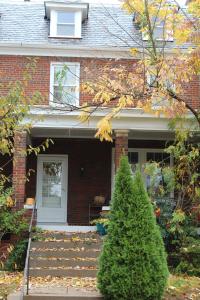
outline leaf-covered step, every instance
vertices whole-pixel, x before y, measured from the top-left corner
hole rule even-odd
[[[74,267],[74,268],[78,266],[81,267],[86,267],[90,268],[93,267],[97,267],[97,261],[96,259],[92,260],[85,260],[70,259],[66,260],[62,259],[37,259],[37,257],[33,258],[35,259],[30,259],[30,266],[31,268],[38,267],[44,268],[45,267]]]
[[[29,271],[29,275],[32,277],[44,277],[49,276],[68,277],[77,277],[81,278],[92,277],[96,277],[97,273],[97,270],[95,269],[73,269],[30,269]]]
[[[34,249],[40,249],[44,248],[48,249],[55,248],[59,249],[60,248],[68,249],[71,248],[78,247],[82,248],[83,247],[87,249],[93,248],[97,248],[98,250],[101,246],[103,244],[99,242],[81,241],[74,242],[69,240],[68,240],[66,241],[57,242],[55,241],[46,241],[48,242],[40,241],[36,241],[31,243],[31,248]]]
[[[95,240],[100,241],[103,239],[96,233],[75,233],[61,232],[57,232],[45,231],[41,233],[37,233],[33,235],[33,239],[41,241],[52,241],[61,240],[59,241],[66,240],[70,240],[68,239],[75,241],[84,240],[97,241]]]
[[[78,248],[78,249],[73,250],[65,249],[44,250],[30,251],[30,257],[44,257],[48,258],[49,257],[60,258],[64,257],[65,258],[96,258],[99,256],[100,252],[100,250],[90,250],[92,249],[86,250],[82,250]]]

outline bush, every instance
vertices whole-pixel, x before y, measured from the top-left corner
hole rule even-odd
[[[173,261],[174,258],[175,263],[171,264],[172,266],[172,272],[179,274],[183,273],[188,275],[191,276],[195,276],[200,277],[200,240],[199,238],[195,238],[189,237],[184,242],[182,246],[177,253],[170,253],[169,258]]]
[[[157,225],[152,206],[145,190],[141,174],[137,171],[133,182],[130,168],[127,157],[122,157],[119,169],[116,176],[115,188],[111,203],[110,221],[108,227],[108,233],[105,239],[102,253],[100,257],[98,279],[98,287],[106,299],[115,300],[143,300],[150,299],[157,300],[161,299],[165,288],[168,276],[168,270],[166,260],[166,256],[163,243],[159,229]]]
[[[24,269],[25,265],[26,254],[27,250],[28,240],[26,239],[18,242],[11,252],[5,264],[5,270],[10,271],[21,271]]]
[[[13,212],[12,208],[15,204],[11,197],[12,193],[12,189],[8,189],[4,190],[3,186],[0,186],[0,242],[4,235],[5,235],[9,233],[13,234],[20,235],[28,230],[28,224],[27,220],[24,216],[24,210],[14,211]]]

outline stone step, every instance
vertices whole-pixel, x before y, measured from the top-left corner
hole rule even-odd
[[[88,290],[84,288],[79,288],[69,287],[63,288],[65,287],[36,287],[31,289],[29,295],[23,297],[24,300],[48,300],[46,299],[53,300],[103,300],[103,298],[100,294],[100,293],[95,290]]]
[[[35,257],[56,258],[69,258],[67,259],[76,258],[97,258],[100,254],[100,250],[94,250],[88,249],[81,250],[77,249],[76,251],[65,249],[66,250],[60,249],[56,249],[55,251],[46,249],[43,251],[38,249],[37,251],[30,251],[30,256],[31,258]]]
[[[35,241],[31,243],[31,250],[44,249],[57,249],[64,248],[62,249],[77,248],[84,248],[89,249],[93,248],[100,249],[102,244],[103,243],[97,242],[83,241],[85,242],[79,241],[73,242],[69,240],[67,241],[46,241],[48,242],[42,241]]]
[[[30,267],[33,268],[42,267],[40,268],[49,267],[73,267],[73,268],[78,266],[81,267],[97,267],[97,260],[79,260],[71,259],[67,260],[63,259],[54,259],[56,260],[48,259],[37,259],[37,257],[33,257],[35,258],[30,259]]]
[[[49,231],[47,232],[36,234],[33,235],[33,239],[37,239],[41,241],[46,239],[50,241],[51,240],[64,240],[73,239],[71,240],[82,239],[87,240],[89,239],[101,241],[102,239],[102,237],[98,235],[99,234],[93,232],[87,233],[78,233],[60,232],[54,232]]]
[[[32,277],[45,277],[49,276],[56,277],[77,277],[82,278],[89,277],[93,278],[96,277],[97,273],[97,270],[89,269],[55,269],[49,268],[51,269],[29,269],[29,276]]]
[[[101,296],[83,296],[63,295],[57,296],[59,295],[25,295],[23,298],[23,300],[101,300],[105,299]]]

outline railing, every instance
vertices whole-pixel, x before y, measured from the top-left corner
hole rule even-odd
[[[22,287],[21,299],[23,299],[23,296],[29,294],[29,272],[30,254],[30,250],[32,235],[31,237],[33,222],[35,216],[36,208],[36,203],[35,203],[33,208],[30,223],[28,233],[28,244],[26,258],[24,272]]]

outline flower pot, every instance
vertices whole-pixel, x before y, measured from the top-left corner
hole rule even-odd
[[[33,198],[27,198],[26,201],[26,205],[34,205],[35,201],[35,199]]]
[[[102,236],[106,235],[107,231],[106,233],[106,229],[103,224],[101,224],[97,223],[96,228],[97,226],[97,232],[100,233],[98,234]]]

